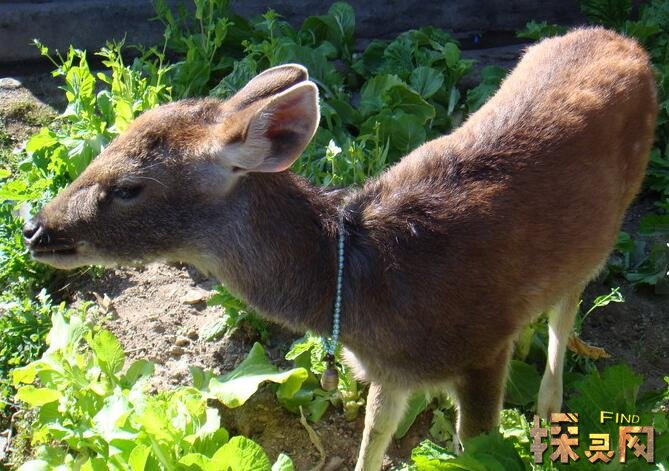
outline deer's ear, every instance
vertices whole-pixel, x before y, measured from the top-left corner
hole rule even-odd
[[[276,95],[253,111],[247,110],[247,125],[240,142],[227,152],[227,157],[232,165],[250,172],[279,172],[287,169],[298,158],[309,143],[315,132],[319,123],[318,90],[315,84],[306,80]]]
[[[236,110],[240,110],[258,101],[275,95],[301,82],[308,80],[308,73],[306,68],[298,64],[284,64],[266,70],[259,74],[250,81],[238,92],[228,100],[228,105]]]

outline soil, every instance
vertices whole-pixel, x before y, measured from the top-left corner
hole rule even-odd
[[[146,358],[156,363],[156,373],[152,386],[156,391],[190,382],[188,367],[192,365],[222,373],[229,371],[241,362],[259,336],[253,329],[241,327],[231,335],[215,341],[203,341],[199,331],[222,315],[222,307],[206,306],[206,299],[213,291],[216,282],[205,278],[189,267],[152,264],[146,267],[108,270],[94,277],[95,270],[65,277],[59,295],[76,303],[95,301],[107,294],[108,300],[101,301],[108,311],[106,326],[117,335],[131,359]],[[662,377],[669,373],[669,297],[633,288],[622,280],[616,279],[627,302],[620,304],[611,304],[596,311],[586,319],[581,335],[583,340],[604,348],[613,357],[600,364],[625,362],[645,377],[644,389],[656,389],[663,385]],[[263,387],[243,407],[222,411],[223,424],[230,432],[244,434],[259,442],[273,460],[281,452],[287,453],[294,461],[297,469],[312,469],[321,457],[298,418],[279,406],[269,387]],[[4,127],[14,142],[20,142],[54,113],[42,101],[62,110],[62,93],[57,92],[50,75],[22,79],[24,86],[14,88],[0,87],[0,111]],[[363,417],[347,423],[340,411],[331,408],[324,418],[312,426],[321,438],[326,454],[324,470],[344,470],[353,469],[363,427]],[[408,460],[412,448],[429,435],[431,412],[424,412],[404,438],[391,444],[385,464],[389,468]],[[281,366],[289,366],[283,357],[295,335],[270,324],[269,340],[263,343],[270,359]],[[641,199],[630,209],[624,228],[634,234],[640,217],[653,210],[652,200]],[[609,288],[601,279],[589,285],[584,297],[584,305],[589,306],[594,297],[608,292]],[[36,119],[26,119],[33,113]]]

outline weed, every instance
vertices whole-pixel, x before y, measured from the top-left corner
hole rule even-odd
[[[243,404],[262,382],[269,381],[279,384],[277,394],[288,399],[299,389],[307,374],[300,368],[282,372],[269,363],[261,346],[256,344],[246,359],[233,371],[221,377],[193,368],[194,385],[156,394],[148,393],[147,381],[153,373],[155,365],[145,360],[138,360],[127,366],[123,349],[112,333],[88,322],[83,314],[71,313],[67,318],[61,310],[52,314],[52,327],[48,335],[48,348],[40,359],[12,371],[13,384],[18,388],[16,398],[37,413],[30,425],[32,432],[31,444],[35,449],[35,458],[21,466],[18,470],[43,469],[58,465],[60,469],[194,469],[249,469],[247,464],[252,463],[254,469],[269,471],[271,463],[259,445],[244,437],[230,437],[221,425],[218,410],[207,405],[207,399],[216,398],[228,407],[237,407]],[[290,460],[285,456],[280,458],[287,466]]]
[[[37,127],[46,125],[53,121],[54,115],[48,107],[38,105],[35,101],[27,99],[12,101],[4,111],[5,119],[9,120],[20,121],[30,126]]]
[[[200,333],[200,338],[206,341],[215,340],[225,335],[229,335],[243,324],[247,324],[258,333],[262,342],[265,343],[269,337],[269,332],[266,323],[251,309],[245,303],[231,295],[224,287],[219,285],[216,289],[217,293],[209,299],[208,305],[213,306],[220,306],[224,308],[225,312],[223,316],[214,322],[203,327]]]
[[[0,411],[4,411],[9,404],[14,391],[8,379],[10,371],[17,367],[23,366],[36,359],[40,356],[45,348],[44,340],[51,325],[50,321],[51,315],[55,312],[65,312],[64,304],[54,306],[46,292],[42,290],[34,301],[29,299],[17,299],[6,292],[0,299],[0,336],[3,340],[0,350]]]

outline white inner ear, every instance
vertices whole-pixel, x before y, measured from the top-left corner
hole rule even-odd
[[[298,158],[315,133],[320,119],[318,104],[318,89],[312,82],[302,82],[275,96],[250,120],[245,142],[228,146],[227,153],[234,165],[250,171],[273,172],[286,170]]]

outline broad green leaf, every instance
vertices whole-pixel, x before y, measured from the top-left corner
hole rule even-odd
[[[456,67],[460,59],[460,54],[461,56],[460,50],[456,44],[452,42],[449,42],[444,45],[443,52],[444,56],[447,66],[451,69]]]
[[[123,428],[127,418],[132,412],[131,406],[128,400],[123,394],[121,390],[117,388],[112,395],[105,398],[103,407],[93,416],[92,421],[95,432],[108,443],[118,439],[125,440],[130,440],[135,438],[136,434],[124,429]]]
[[[216,377],[216,375],[210,371],[206,371],[198,367],[190,366],[189,368],[192,378],[193,387],[198,390],[205,392],[209,391],[209,383],[211,379]]]
[[[420,121],[421,125],[435,116],[435,110],[433,106],[422,98],[418,93],[412,90],[405,84],[390,87],[387,92],[387,104],[394,110],[400,110],[405,113]]]
[[[418,471],[436,471],[447,468],[444,468],[446,462],[455,458],[455,454],[436,444],[428,440],[425,440],[412,450],[411,458]]]
[[[109,466],[107,460],[99,457],[90,457],[81,467],[79,471],[109,471]],[[54,471],[69,471],[73,468],[69,466],[65,468],[59,466],[54,469]]]
[[[444,82],[443,74],[434,68],[424,66],[420,66],[413,70],[410,77],[410,86],[416,91],[425,99],[429,98],[433,95],[440,89]]]
[[[115,120],[114,125],[114,129],[120,132],[124,131],[132,120],[134,119],[134,114],[131,105],[124,99],[120,99],[115,101],[114,106]]]
[[[46,128],[42,128],[39,132],[33,135],[27,142],[25,148],[28,153],[32,153],[42,151],[47,148],[51,147],[59,143],[58,139],[54,132]]]
[[[406,410],[402,419],[398,425],[394,434],[394,439],[401,439],[408,431],[419,414],[425,410],[429,402],[427,395],[421,391],[413,394],[410,398],[407,405]]]
[[[635,245],[634,241],[631,236],[626,232],[622,231],[618,233],[618,237],[615,248],[620,251],[624,253],[631,253],[634,251]]]
[[[271,465],[267,456],[263,450],[258,444],[247,438],[241,436],[237,436],[232,438],[229,442],[219,449],[212,457],[210,462],[211,470],[216,469],[234,471],[271,471]]]
[[[37,388],[31,385],[26,385],[18,389],[16,396],[18,400],[25,402],[33,407],[39,407],[52,402],[59,400],[61,396],[61,392],[57,390],[48,388]]]
[[[442,442],[445,442],[452,439],[455,434],[455,429],[453,421],[445,415],[443,410],[439,409],[435,409],[433,412],[432,422],[429,430],[430,436]]]
[[[229,314],[224,314],[213,321],[204,325],[199,332],[199,336],[202,340],[207,341],[212,341],[217,339],[221,337],[228,331],[232,324]]]
[[[116,337],[109,330],[102,330],[95,335],[89,343],[95,353],[101,368],[106,372],[111,375],[121,370],[125,361],[125,355],[122,346]]]
[[[282,453],[277,457],[276,462],[272,466],[271,471],[294,471],[294,465],[290,457]]]
[[[384,57],[383,57],[386,46],[386,44],[382,41],[376,39],[371,41],[358,60],[354,61],[352,68],[359,74],[366,77],[371,76],[376,74],[382,66],[384,62]]]
[[[0,168],[0,179],[3,179],[8,177],[11,176],[11,171],[8,171],[10,170]]]
[[[426,141],[426,132],[419,118],[405,113],[397,113],[390,128],[391,142],[391,146],[398,150],[402,154],[407,154],[422,144]]]
[[[42,368],[39,367],[45,363],[38,360],[29,364],[24,367],[18,368],[13,369],[10,373],[12,377],[12,384],[17,387],[20,384],[29,384],[34,382],[36,378],[38,373]]]
[[[505,401],[511,404],[523,406],[531,403],[536,400],[541,379],[534,366],[528,364],[522,361],[513,359],[510,363],[506,389]]]
[[[524,30],[518,31],[515,35],[519,38],[538,40],[548,37],[561,35],[567,32],[567,28],[556,24],[550,24],[545,21],[541,22],[529,21],[525,26]]]
[[[470,113],[474,112],[484,105],[487,100],[496,92],[500,85],[506,74],[506,70],[498,66],[485,66],[481,72],[481,82],[475,87],[468,90],[466,94],[466,102],[467,108]]]
[[[281,384],[281,395],[289,396],[297,391],[308,376],[308,372],[303,368],[297,368],[283,372],[279,372],[277,367],[271,364],[267,358],[261,344],[255,343],[246,359],[232,372],[217,378],[212,378],[209,382],[209,393],[228,407],[237,407],[242,405],[258,388],[261,383],[269,381]]]
[[[206,456],[211,456],[222,446],[229,441],[229,435],[226,429],[222,428],[218,428],[214,433],[202,434],[202,430],[198,430],[199,437],[194,441],[190,451],[200,453]],[[219,427],[220,425],[220,418],[219,420]]]
[[[615,30],[621,28],[630,17],[632,6],[632,0],[592,0],[579,2],[582,11],[591,23],[596,23]]]
[[[47,353],[52,353],[58,351],[72,351],[79,343],[87,329],[81,317],[75,316],[71,317],[68,323],[60,312],[55,312],[52,316],[52,328],[47,337],[47,342],[49,346]]]
[[[345,38],[349,38],[353,36],[355,28],[355,13],[353,7],[349,4],[345,2],[336,2],[328,9],[328,14],[334,18],[341,29]]]
[[[128,461],[131,471],[144,471],[152,448],[142,444],[138,444],[132,451],[129,456]]]
[[[155,368],[153,363],[143,359],[133,362],[121,380],[123,384],[126,388],[131,388],[138,380],[147,378],[153,375]]]
[[[400,36],[387,46],[384,52],[384,64],[381,71],[398,75],[402,80],[408,80],[410,74],[414,67],[413,57],[416,50],[415,46],[411,40],[404,36]]]
[[[367,81],[362,87],[360,101],[359,110],[362,115],[366,117],[383,109],[385,105],[385,95],[390,88],[397,85],[406,85],[397,75],[378,75]]]
[[[506,440],[498,433],[494,432],[489,434],[484,434],[464,442],[465,453],[461,456],[457,458],[454,462],[462,462],[468,466],[472,466],[472,470],[478,469],[476,463],[481,463],[485,471],[525,471],[525,466],[512,443]],[[477,460],[469,462],[471,458]]]
[[[190,467],[196,466],[196,469],[206,470],[213,469],[217,469],[212,467],[212,460],[208,457],[203,454],[199,453],[189,453],[180,458],[178,462],[179,464]],[[225,468],[218,468],[221,469],[227,469]]]
[[[641,376],[636,374],[626,365],[616,365],[605,369],[603,372],[595,372],[588,375],[575,385],[576,394],[567,399],[567,410],[579,413],[579,423],[588,425],[593,428],[589,432],[594,433],[602,430],[606,431],[607,424],[600,424],[599,415],[601,411],[625,411],[625,413],[636,413],[636,401],[639,388],[643,380]]]
[[[143,432],[149,435],[154,442],[161,443],[171,443],[175,440],[175,435],[171,421],[166,412],[167,406],[167,402],[153,396],[150,396],[140,399],[141,409],[137,410],[132,419],[134,423],[141,427]]]
[[[647,236],[660,235],[664,235],[669,236],[669,214],[667,215],[648,215],[643,217],[640,222],[639,229],[640,233]]]

